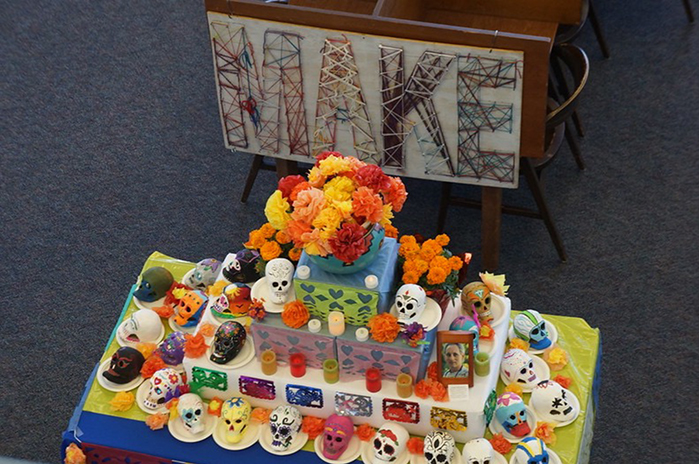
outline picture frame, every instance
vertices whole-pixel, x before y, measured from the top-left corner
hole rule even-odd
[[[437,334],[437,346],[438,378],[444,385],[459,384],[473,386],[475,365],[474,358],[474,334],[469,332],[459,331],[439,331]]]

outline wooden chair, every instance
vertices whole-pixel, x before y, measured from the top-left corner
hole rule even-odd
[[[246,203],[255,181],[258,173],[260,170],[271,171],[276,171],[276,166],[267,164],[264,161],[265,157],[262,155],[254,155],[248,174],[241,198],[241,203]]]
[[[689,22],[692,23],[694,22],[694,16],[690,0],[683,0],[683,2],[686,14]]]
[[[552,54],[572,76],[575,90],[565,96],[565,100],[559,103],[552,99],[549,100],[549,112],[546,117],[547,137],[546,150],[543,157],[536,159],[520,158],[520,172],[525,178],[536,203],[537,210],[503,205],[501,210],[505,214],[510,214],[534,218],[543,220],[545,224],[560,258],[564,262],[568,260],[565,249],[550,212],[544,195],[542,177],[544,169],[552,163],[559,151],[572,115],[579,103],[581,93],[586,84],[589,73],[589,61],[584,51],[580,48],[572,44],[562,44],[554,46]],[[452,196],[452,183],[443,183],[438,219],[438,234],[443,231],[449,206],[453,205],[480,209],[482,204],[478,201]]]

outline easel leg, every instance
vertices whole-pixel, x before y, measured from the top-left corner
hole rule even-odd
[[[500,242],[502,207],[502,189],[495,187],[482,187],[482,254],[483,258],[482,263],[483,270],[494,271],[498,268]]]

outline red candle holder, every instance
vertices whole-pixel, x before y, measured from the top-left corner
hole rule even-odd
[[[295,353],[290,355],[289,360],[290,364],[290,368],[292,376],[299,378],[304,376],[306,372],[306,362],[305,355],[301,353]]]
[[[369,392],[373,393],[380,392],[382,384],[381,379],[381,372],[378,368],[372,367],[367,369],[365,374],[366,378],[366,387]]]

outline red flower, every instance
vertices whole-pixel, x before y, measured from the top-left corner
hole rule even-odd
[[[292,175],[281,178],[278,183],[278,190],[281,191],[284,198],[289,198],[295,186],[305,181],[304,177],[300,175]]]
[[[376,192],[388,191],[391,187],[391,180],[382,170],[378,165],[369,165],[369,164],[358,169],[355,175],[355,181],[361,186],[365,186],[370,188]]]
[[[320,154],[316,157],[316,159],[315,166],[318,167],[321,161],[331,156],[334,156],[340,158],[344,158],[344,156],[338,152],[334,152],[328,151]]]
[[[359,225],[354,223],[345,223],[336,233],[335,237],[331,238],[329,242],[333,255],[338,259],[346,263],[351,263],[355,261],[368,250],[364,238],[366,230]]]

